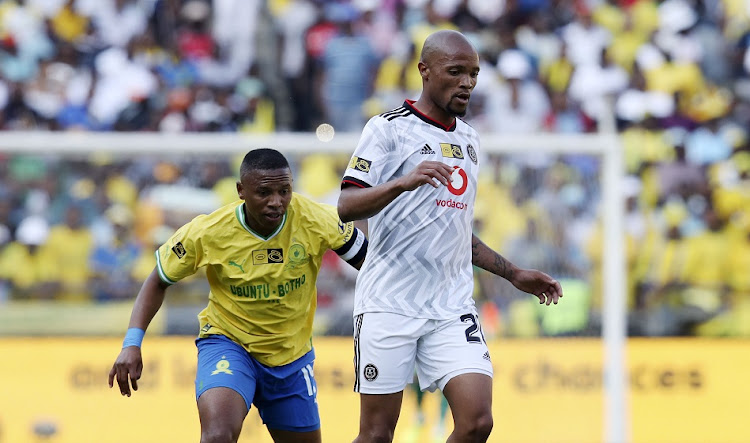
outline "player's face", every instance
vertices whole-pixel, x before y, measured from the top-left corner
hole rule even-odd
[[[254,170],[243,174],[237,185],[238,196],[245,201],[245,214],[248,225],[255,231],[263,235],[270,235],[280,224],[292,197],[292,175],[289,168],[268,170]]]
[[[462,116],[466,114],[472,90],[476,86],[479,70],[479,57],[472,47],[466,46],[451,52],[447,50],[444,54],[437,58],[429,69],[429,80],[426,84],[433,102],[451,116]]]

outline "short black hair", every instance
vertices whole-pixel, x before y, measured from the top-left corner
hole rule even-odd
[[[288,161],[279,151],[268,148],[261,148],[250,151],[246,154],[240,166],[240,176],[254,170],[259,170],[290,169]]]

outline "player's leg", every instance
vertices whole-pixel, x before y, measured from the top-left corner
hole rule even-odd
[[[201,427],[201,443],[232,443],[238,440],[244,419],[251,405],[255,390],[255,376],[246,351],[242,347],[223,336],[219,335],[197,340],[198,360],[196,379],[196,395]]]
[[[492,401],[492,378],[485,374],[471,373],[466,373],[450,378],[444,389],[444,394],[450,406],[454,422],[454,429],[446,442],[486,442],[493,427],[493,422],[491,405]]]
[[[201,426],[201,443],[233,443],[238,441],[244,419],[248,410],[242,396],[232,389],[224,387],[217,387],[206,390],[198,399],[198,407]]]
[[[360,425],[359,434],[354,441],[358,443],[371,442],[391,442],[400,413],[404,390],[408,383],[412,382],[417,341],[425,329],[425,324],[429,321],[388,313],[367,313],[354,317],[355,370],[355,392],[360,392]]]
[[[395,429],[400,413],[403,395],[403,390],[399,392],[388,394],[360,394],[360,420],[359,435],[355,438],[354,443],[389,443],[393,440]]]
[[[417,351],[417,370],[422,388],[431,390],[437,388],[442,390],[450,406],[454,420],[454,428],[448,442],[484,442],[489,436],[493,425],[491,408],[492,396],[492,367],[487,346],[481,332],[476,311],[473,310],[452,320],[437,322],[436,328],[422,339]]]
[[[317,386],[314,376],[314,350],[310,352],[289,364],[277,367],[266,367],[255,361],[256,372],[258,376],[258,386],[254,403],[258,409],[260,415],[275,443],[321,443],[320,419],[317,400]]]

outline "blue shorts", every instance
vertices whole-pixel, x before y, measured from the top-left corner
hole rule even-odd
[[[296,432],[308,432],[320,429],[320,420],[317,399],[317,388],[313,373],[314,349],[295,361],[286,365],[275,367],[264,366],[256,360],[242,347],[221,334],[209,337],[197,339],[198,357],[196,380],[196,401],[205,390],[217,387],[227,387],[237,392],[244,398],[248,411],[254,403],[264,423],[268,428]]]

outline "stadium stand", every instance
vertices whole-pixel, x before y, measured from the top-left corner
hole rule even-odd
[[[659,336],[750,336],[750,119],[750,8],[741,0],[383,0],[319,1],[307,0],[7,0],[0,5],[0,130],[216,132],[265,133],[291,131],[308,132],[327,121],[340,131],[358,131],[369,116],[395,108],[421,89],[415,62],[424,37],[437,28],[463,31],[478,49],[483,64],[467,120],[482,133],[595,133],[605,107],[612,103],[626,161],[628,298],[630,335]],[[0,299],[104,302],[135,297],[135,285],[152,269],[152,249],[187,218],[233,199],[237,159],[67,157],[0,154]],[[479,273],[476,297],[491,335],[516,336],[600,334],[593,313],[600,305],[601,226],[594,222],[599,170],[587,157],[566,156],[540,160],[491,158],[486,168],[499,173],[487,176],[479,196],[476,229],[491,245],[565,280],[570,323],[546,324],[519,293]],[[331,154],[292,158],[299,192],[333,203],[347,158]],[[323,272],[344,283],[320,286],[320,308],[331,316],[319,333],[346,334],[354,275],[331,259]],[[206,288],[186,286],[181,294],[189,301]],[[546,221],[560,216],[575,220],[560,229]],[[189,209],[172,203],[186,197],[194,204]],[[65,269],[44,263],[65,263]]]

